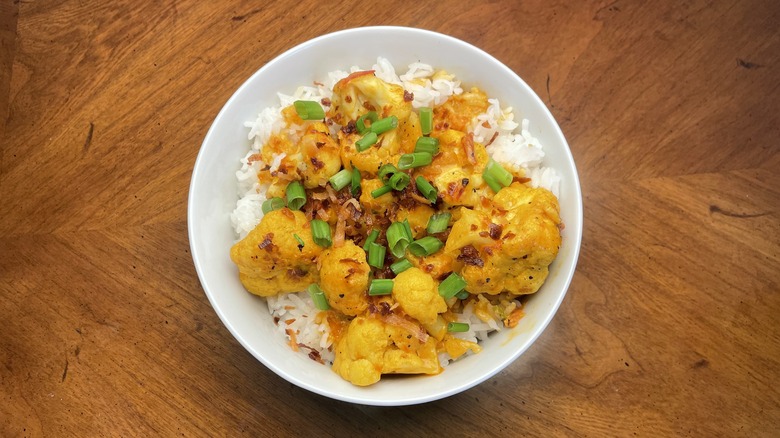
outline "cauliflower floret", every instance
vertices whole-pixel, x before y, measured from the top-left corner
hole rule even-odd
[[[350,323],[346,333],[337,344],[335,358],[332,369],[343,378],[359,386],[367,386],[379,381],[382,373],[383,363],[383,357],[389,341],[384,329],[384,325],[379,319],[358,316]]]
[[[439,251],[431,255],[419,257],[407,252],[406,257],[412,265],[435,279],[440,280],[444,279],[450,273],[454,271],[454,258],[443,251]]]
[[[410,208],[401,208],[396,212],[395,221],[402,222],[408,220],[414,238],[417,239],[426,236],[426,229],[429,219],[436,211],[431,206],[420,204],[415,204]]]
[[[411,317],[417,319],[422,325],[431,324],[436,321],[439,313],[443,313],[447,310],[447,306],[443,298],[439,295],[436,282],[430,276],[419,269],[413,267],[402,272],[395,278],[392,292],[393,296],[403,311]]]
[[[453,226],[443,251],[464,264],[461,274],[467,283],[466,289],[473,293],[483,292],[493,294],[507,291],[516,295],[534,293],[540,288],[548,274],[548,267],[557,255],[561,243],[559,210],[558,201],[551,192],[542,188],[531,188],[519,183],[514,183],[496,194],[490,206],[474,210],[462,209],[460,218]]]
[[[404,89],[399,85],[387,83],[376,77],[372,70],[356,72],[351,74],[334,85],[333,94],[331,98],[332,103],[329,115],[338,123],[342,125],[349,121],[354,121],[369,110],[377,111],[378,117],[382,118],[394,115],[400,120],[405,120],[411,111],[411,102],[407,102],[404,98]]]
[[[358,151],[354,143],[363,136],[355,132],[340,130],[338,134],[342,161],[348,168],[355,167],[370,175],[375,175],[383,164],[391,163],[395,164],[402,153],[412,152],[417,140],[422,134],[417,114],[412,111],[411,103],[404,98],[404,90],[401,86],[387,83],[374,76],[372,71],[354,73],[335,84],[332,99],[332,105],[327,115],[340,125],[347,125],[370,111],[374,111],[379,119],[393,116],[397,118],[397,127],[379,135],[376,144],[363,151]]]
[[[280,293],[295,292],[305,289],[309,284],[318,282],[319,275],[313,263],[323,249],[313,242],[308,222],[302,212],[285,208],[265,214],[261,221],[247,236],[232,247],[230,253],[231,260],[239,267],[239,278],[248,291],[261,296],[272,296]],[[296,235],[303,241],[302,247],[295,237]]]
[[[375,144],[362,151],[358,151],[355,144],[363,136],[355,132],[347,133],[341,130],[337,134],[339,140],[342,163],[349,164],[349,168],[354,167],[369,175],[376,175],[381,166],[388,163],[397,164],[401,154],[413,152],[417,139],[422,135],[418,117],[416,113],[410,113],[407,118],[398,120],[398,126],[380,135]]]
[[[337,173],[341,168],[340,148],[336,141],[329,135],[329,131],[326,125],[320,121],[309,125],[299,144],[299,149],[303,159],[301,164],[297,166],[299,172],[303,178],[305,187],[312,188],[325,185],[330,177]]]
[[[305,188],[314,188],[320,186],[324,186],[329,178],[340,170],[341,166],[340,148],[338,143],[330,136],[328,127],[322,121],[304,122],[295,113],[293,107],[289,106],[284,111],[289,128],[271,136],[254,159],[259,159],[267,165],[258,175],[261,182],[268,183],[272,186],[268,196],[277,196],[291,180],[302,180]],[[301,124],[289,125],[296,122]]]
[[[460,255],[458,250],[468,246],[473,246],[479,248],[497,243],[489,234],[489,230],[492,219],[488,213],[481,210],[474,210],[466,208],[460,208],[459,217],[453,224],[443,252],[456,256]]]
[[[459,95],[451,96],[444,104],[437,106],[434,110],[434,129],[440,130],[452,129],[463,132],[467,132],[469,125],[476,116],[486,112],[489,106],[488,98],[485,93],[476,88],[472,89]]]
[[[380,179],[361,179],[361,193],[359,201],[365,210],[375,215],[383,216],[390,208],[394,204],[394,199],[392,193],[386,193],[376,198],[371,195],[371,192],[383,186],[384,185]]]
[[[392,313],[385,321],[375,317],[359,316],[353,319],[344,335],[337,344],[333,370],[345,379],[359,386],[366,386],[378,382],[382,374],[398,373],[409,374],[437,374],[442,371],[438,361],[435,339],[426,335],[420,338],[422,328],[410,321]]]
[[[441,370],[438,359],[435,339],[430,337],[426,341],[413,351],[406,351],[400,348],[392,348],[385,351],[384,358],[382,373],[386,374],[438,374]]]
[[[482,144],[473,142],[473,135],[453,130],[445,130],[434,133],[440,143],[439,152],[434,157],[432,163],[417,170],[416,175],[421,175],[436,187],[439,195],[447,206],[463,205],[472,207],[477,205],[481,199],[488,196],[487,187],[483,182],[482,173],[489,159],[487,152]]]
[[[346,315],[355,316],[365,311],[368,304],[368,297],[366,293],[368,288],[370,268],[366,261],[366,256],[364,251],[350,240],[346,240],[343,246],[336,248],[331,248],[324,251],[319,258],[320,270],[320,285],[332,307]]]

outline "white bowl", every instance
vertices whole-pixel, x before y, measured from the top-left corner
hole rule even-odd
[[[189,195],[188,224],[192,256],[202,285],[213,307],[230,332],[257,359],[281,377],[298,386],[330,398],[367,405],[408,405],[440,399],[466,390],[496,374],[525,352],[548,325],[564,297],[573,275],[580,247],[582,228],[582,198],[575,164],[562,132],[543,102],[522,79],[500,62],[480,49],[452,37],[424,30],[398,27],[368,27],[341,31],[319,37],[294,47],[263,66],[238,89],[218,114],[204,140],[193,171]],[[277,92],[291,93],[300,85],[308,85],[333,70],[346,70],[353,65],[370,68],[379,56],[385,57],[402,73],[410,63],[420,61],[451,72],[466,86],[477,86],[516,110],[516,119],[529,118],[531,131],[543,144],[546,152],[545,165],[555,168],[561,176],[560,196],[561,216],[565,226],[560,252],[543,287],[529,299],[525,308],[526,315],[515,329],[503,329],[483,343],[483,351],[453,363],[437,376],[412,376],[382,380],[371,387],[357,387],[344,380],[330,369],[292,350],[272,329],[273,323],[264,300],[247,292],[239,282],[237,269],[229,258],[229,250],[235,239],[229,217],[237,202],[235,173],[249,147],[244,121],[253,121],[263,108],[278,104]]]

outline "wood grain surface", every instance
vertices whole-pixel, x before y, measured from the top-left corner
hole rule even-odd
[[[309,0],[268,2],[5,0],[0,7],[0,436],[356,436],[777,436],[780,431],[780,3],[774,0],[672,1],[528,1],[454,2],[386,1],[379,5],[346,0],[335,6]],[[364,407],[330,400],[293,386],[264,367],[238,344],[219,320],[201,288],[190,256],[186,220],[188,186],[194,161],[209,125],[232,92],[259,67],[290,47],[329,31],[379,24],[419,27],[449,34],[488,51],[524,78],[552,110],[572,148],[584,190],[585,228],[579,265],[566,299],[550,326],[526,354],[495,377],[468,391],[437,402],[403,408]]]

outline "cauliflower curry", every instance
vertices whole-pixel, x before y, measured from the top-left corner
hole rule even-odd
[[[262,220],[247,236],[233,246],[229,254],[247,291],[264,297],[308,290],[330,327],[335,355],[333,370],[354,385],[372,385],[384,374],[438,374],[443,370],[437,356],[444,352],[454,359],[481,348],[452,334],[469,328],[454,313],[473,302],[476,316],[503,320],[505,326],[515,327],[523,312],[515,297],[539,290],[561,245],[559,206],[556,197],[544,188],[532,188],[522,171],[493,162],[484,148],[467,130],[472,120],[488,108],[487,95],[475,88],[452,97],[436,107],[413,109],[411,92],[377,78],[372,70],[349,74],[335,85],[331,100],[297,103],[282,110],[286,128],[273,135],[253,159],[266,164],[257,176],[267,189]]]

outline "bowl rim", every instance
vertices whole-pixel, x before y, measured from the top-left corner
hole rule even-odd
[[[189,186],[187,216],[188,237],[190,242],[190,251],[201,286],[215,312],[233,337],[255,358],[281,378],[301,388],[329,398],[359,404],[381,406],[398,406],[419,404],[442,399],[469,389],[492,377],[505,368],[528,350],[545,330],[557,312],[569,289],[577,266],[580,252],[583,229],[583,204],[580,180],[570,147],[557,121],[537,93],[530,88],[521,77],[497,58],[476,46],[452,36],[430,30],[401,26],[366,26],[345,29],[324,34],[298,44],[274,57],[245,79],[224,104],[212,122],[201,144],[194,165]],[[450,43],[478,53],[492,60],[496,66],[529,89],[533,97],[539,101],[541,109],[552,122],[555,133],[563,142],[566,161],[570,166],[574,191],[571,196],[576,202],[574,216],[579,225],[572,234],[567,234],[573,257],[571,267],[566,274],[562,290],[557,296],[545,317],[536,324],[532,335],[529,339],[525,348],[519,349],[506,359],[497,363],[487,372],[477,377],[455,385],[448,389],[423,396],[385,400],[368,397],[360,398],[341,395],[309,384],[288,373],[256,352],[248,342],[238,331],[223,312],[210,289],[200,262],[200,250],[195,246],[196,237],[193,231],[195,195],[195,186],[202,173],[205,147],[211,140],[218,122],[254,79],[295,53],[327,39],[348,35],[358,36],[365,32],[408,32],[446,40]]]

